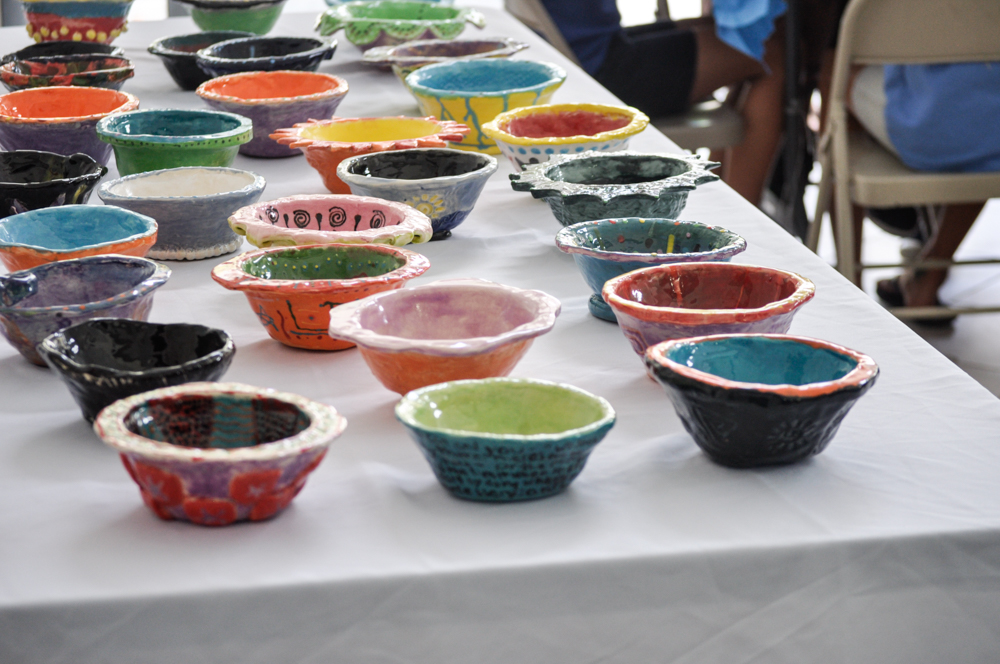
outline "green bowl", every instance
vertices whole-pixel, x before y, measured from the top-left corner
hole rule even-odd
[[[285,0],[179,0],[191,6],[191,16],[195,23],[204,31],[235,30],[249,32],[259,35],[265,35],[274,27],[284,7]]]

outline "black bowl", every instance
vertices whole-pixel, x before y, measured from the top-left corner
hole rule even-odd
[[[117,57],[124,57],[124,51],[119,47],[93,42],[54,41],[36,43],[6,55],[0,61],[0,65],[16,60],[35,59],[35,58],[73,55],[96,54]]]
[[[86,154],[79,153],[67,156],[49,152],[29,150],[17,150],[8,152],[0,152],[0,218],[31,210],[62,205],[86,203],[95,187],[108,169]]]
[[[50,335],[36,347],[43,360],[65,381],[87,421],[92,422],[103,408],[122,398],[157,388],[192,382],[217,380],[226,372],[235,353],[235,346],[230,336],[224,331],[194,324],[159,324],[127,319],[99,318],[88,320]]]
[[[198,66],[213,77],[248,71],[264,71],[289,70],[316,71],[321,61],[331,58],[337,46],[336,40],[328,41],[312,38],[275,36],[277,37],[253,37],[220,42],[203,49],[197,53]]]
[[[147,50],[151,53],[160,57],[169,74],[182,89],[193,90],[212,77],[199,68],[196,62],[197,51],[222,41],[255,36],[251,33],[238,31],[211,31],[161,38],[151,43]]]

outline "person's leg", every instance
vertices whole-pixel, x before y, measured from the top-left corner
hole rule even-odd
[[[949,204],[945,209],[942,221],[934,236],[918,255],[918,259],[951,259],[984,207],[984,203]],[[949,271],[945,268],[909,270],[902,276],[900,283],[904,301],[907,306],[933,306],[938,303],[937,292],[946,279]]]

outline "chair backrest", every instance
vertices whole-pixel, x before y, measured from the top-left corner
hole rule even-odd
[[[543,37],[554,47],[574,63],[579,64],[578,59],[540,0],[503,0],[506,11]]]

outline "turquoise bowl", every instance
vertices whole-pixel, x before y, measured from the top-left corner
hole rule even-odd
[[[740,236],[723,228],[694,222],[663,219],[622,218],[582,222],[562,229],[555,237],[557,248],[572,255],[587,284],[594,291],[587,305],[594,316],[607,321],[616,322],[614,313],[604,300],[601,292],[606,281],[627,272],[660,264],[705,261],[728,261],[746,248],[746,241]]]
[[[582,471],[590,453],[614,425],[617,415],[606,400],[569,385],[530,379],[506,378],[488,378],[447,382],[411,391],[397,404],[395,412],[423,453],[440,483],[454,496],[470,500],[492,502],[510,502],[543,498],[563,491]]]

